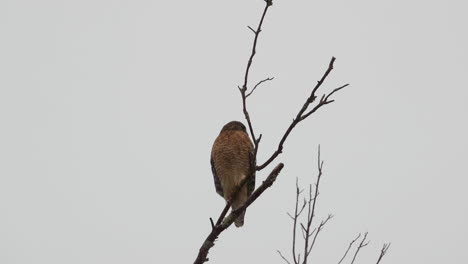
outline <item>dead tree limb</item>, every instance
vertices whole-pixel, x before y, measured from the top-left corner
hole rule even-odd
[[[291,264],[287,259],[287,258],[282,255],[281,251],[277,250],[277,252],[280,256],[287,264]]]
[[[274,182],[284,166],[284,164],[280,163],[271,171],[269,175],[257,189],[251,194],[247,200],[242,206],[237,209],[232,211],[228,216],[224,218],[220,224],[215,225],[212,229],[210,233],[206,238],[199,250],[197,257],[194,262],[194,264],[199,264],[207,262],[209,260],[207,257],[210,249],[214,246],[215,242],[219,235],[231,225],[237,217],[257,199],[267,188],[271,187]]]
[[[299,190],[298,180],[296,177],[296,201],[294,217],[291,217],[293,221],[293,231],[292,248],[293,260],[295,264],[298,264],[300,260],[300,255],[296,257],[296,236],[297,224],[299,216],[301,215],[307,203],[304,199],[304,201],[299,211],[298,210],[298,205],[299,197],[302,191]]]
[[[256,30],[252,29],[249,25],[249,28],[253,31],[255,35],[250,56],[248,60],[244,76],[244,81],[242,86],[238,88],[242,96],[243,110],[249,129],[250,134],[254,143],[254,149],[255,155],[257,153],[258,145],[261,139],[261,135],[257,138],[255,135],[253,127],[247,107],[247,97],[251,95],[254,91],[256,87],[270,78],[264,80],[260,82],[247,94],[248,87],[248,83],[250,70],[252,65],[253,59],[255,55],[259,36],[262,30],[262,26],[266,15],[269,8],[272,4],[272,1],[265,1],[266,4],[259,23]]]
[[[350,84],[346,84],[336,88],[331,92],[327,94],[323,94],[318,103],[310,110],[306,112],[311,104],[314,103],[317,97],[316,93],[328,76],[333,69],[336,58],[332,57],[330,61],[327,69],[321,78],[317,83],[313,89],[310,95],[305,102],[282,137],[275,152],[261,165],[257,166],[255,170],[259,171],[265,168],[281,154],[283,150],[283,145],[291,132],[300,122],[304,120],[319,109],[324,106],[333,102],[330,98],[333,94],[348,86]]]
[[[286,131],[281,140],[276,151],[272,154],[270,158],[261,165],[256,167],[257,171],[261,170],[268,166],[278,155],[282,153],[284,143],[291,132],[296,125],[317,111],[321,107],[335,101],[329,98],[336,92],[348,86],[350,84],[346,84],[334,89],[333,91],[327,94],[323,94],[317,105],[307,112],[306,112],[311,104],[314,103],[317,97],[316,93],[333,69],[336,58],[333,56],[327,69],[321,78],[312,90],[311,94],[306,100],[304,104]],[[262,30],[263,22],[269,7],[272,5],[272,1],[266,1],[266,5],[256,31],[250,27],[249,27],[254,33],[255,35],[251,52],[246,68],[244,76],[244,84],[238,88],[241,94],[243,106],[243,112],[248,125],[250,134],[254,143],[254,151],[256,156],[262,135],[260,134],[258,138],[256,137],[251,119],[247,107],[247,99],[255,90],[260,84],[274,79],[274,77],[267,78],[259,82],[248,92],[248,86],[249,74],[256,51],[259,35]]]
[[[361,235],[361,233],[359,233],[357,237],[351,241],[347,249],[342,257],[338,263],[339,264],[341,264],[343,260],[344,260],[352,246],[359,238]]]
[[[366,238],[367,238],[368,233],[367,231],[364,235],[364,236],[356,250],[352,260],[351,263],[352,264],[353,264],[357,256],[361,249],[362,248],[363,248],[369,244],[371,242],[369,241],[366,242]]]
[[[319,193],[320,181],[323,174],[323,165],[324,163],[321,159],[320,148],[319,146],[317,163],[318,173],[314,189],[311,184],[309,187],[308,199],[304,199],[301,207],[299,207],[299,201],[302,190],[299,189],[298,181],[296,179],[296,198],[294,216],[288,214],[293,221],[292,250],[292,262],[295,264],[306,264],[320,232],[324,227],[328,221],[332,219],[333,215],[329,214],[327,218],[321,221],[317,227],[312,229],[313,220],[315,216],[316,204]],[[307,205],[307,218],[305,224],[300,224],[304,242],[304,248],[302,254],[303,259],[301,263],[301,253],[296,253],[297,243],[297,224],[302,213]],[[284,257],[281,252],[277,250],[277,251],[283,259]]]
[[[329,67],[312,91],[311,95],[307,99],[305,103],[279,143],[278,149],[275,152],[263,165],[257,167],[257,156],[259,145],[262,135],[256,137],[252,122],[247,107],[247,99],[260,85],[275,78],[271,77],[267,78],[258,82],[253,88],[249,89],[249,76],[254,57],[256,53],[259,36],[262,30],[262,26],[268,10],[272,4],[272,0],[265,0],[265,6],[256,30],[249,26],[248,27],[254,34],[254,38],[250,55],[246,67],[242,86],[238,87],[242,98],[242,109],[249,128],[249,132],[254,144],[254,152],[251,166],[252,170],[249,177],[255,177],[255,172],[266,168],[282,151],[284,142],[295,126],[315,112],[321,107],[332,102],[330,98],[334,93],[349,85],[347,84],[333,90],[331,93],[322,95],[320,101],[310,110],[308,109],[309,105],[315,102],[317,91],[332,70],[335,59],[334,56],[331,60]],[[254,201],[267,188],[272,185],[283,166],[281,162],[270,174],[270,175],[256,191],[250,196],[245,204],[239,208],[232,211],[227,217],[232,200],[243,186],[249,179],[247,178],[238,185],[231,198],[229,199],[217,220],[216,224],[211,217],[210,219],[212,230],[201,247],[198,255],[194,263],[203,263],[208,261],[207,255],[210,249],[214,246],[214,242],[222,231],[229,227],[237,216]],[[312,247],[320,230],[332,216],[329,216],[318,229],[313,240]],[[311,237],[316,230],[308,230],[307,236]],[[311,246],[307,252],[307,245],[304,254],[310,253]],[[300,255],[295,262],[300,263]],[[265,184],[270,182],[270,186]],[[313,206],[315,209],[315,199]],[[310,199],[309,204],[309,210],[311,201]]]
[[[307,262],[307,260],[311,252],[313,247],[314,247],[316,241],[319,234],[326,224],[327,222],[333,218],[333,215],[329,214],[326,219],[321,221],[321,222],[316,230],[315,235],[309,248],[306,255],[307,256],[304,260],[304,264],[308,263]]]
[[[318,196],[320,194],[319,189],[321,180],[323,173],[323,166],[324,162],[321,160],[320,147],[319,145],[317,163],[318,173],[314,188],[310,185],[307,199],[304,199],[302,206],[299,206],[302,192],[296,178],[296,197],[294,211],[294,215],[288,214],[293,222],[292,246],[291,250],[292,256],[291,261],[283,255],[281,251],[277,250],[277,252],[284,261],[289,264],[307,264],[310,258],[310,254],[316,243],[317,238],[327,222],[334,217],[330,214],[314,228],[312,227],[314,222]],[[297,226],[300,221],[299,219],[305,207],[307,207],[307,218],[305,223],[300,223],[301,230],[303,237],[303,241],[304,247],[302,253],[297,253]],[[362,248],[366,247],[370,243],[367,240],[368,233],[366,232],[359,244],[350,263],[353,264]],[[343,256],[341,258],[337,264],[341,264],[348,254],[355,243],[361,236],[359,233],[358,236],[351,241]],[[390,244],[384,244],[382,248],[376,264],[379,264],[385,254],[390,246]]]
[[[304,253],[304,257],[303,264],[307,264],[308,257],[312,248],[313,244],[312,243],[309,250],[309,240],[312,235],[311,232],[311,227],[315,214],[315,210],[316,206],[317,198],[319,194],[319,188],[320,180],[323,174],[323,162],[320,158],[320,147],[319,145],[318,154],[318,160],[317,164],[318,168],[318,174],[317,179],[315,185],[315,190],[313,198],[312,196],[313,190],[311,184],[309,187],[309,195],[308,206],[307,221],[305,231],[304,229],[305,234]],[[322,226],[321,224],[318,230],[317,228],[313,242],[314,242]]]
[[[245,204],[237,210],[232,211],[226,218],[226,216],[229,210],[232,201],[243,186],[249,179],[247,176],[237,187],[232,196],[226,204],[215,224],[211,217],[210,220],[212,230],[201,247],[198,255],[194,263],[203,263],[209,260],[207,257],[210,248],[214,246],[214,242],[222,231],[223,231],[231,225],[235,218],[235,216],[242,212],[241,208],[246,208],[267,188],[273,184],[274,180],[281,170],[284,164],[280,164],[274,169],[270,175],[258,189],[250,196]],[[248,78],[253,59],[256,53],[256,49],[260,32],[262,31],[262,26],[268,9],[272,4],[272,0],[265,0],[265,6],[259,23],[256,30],[255,30],[249,26],[248,27],[255,35],[251,53],[245,70],[244,83],[239,89],[242,96],[243,112],[246,118],[251,136],[254,143],[254,156],[252,160],[253,164],[251,164],[252,172],[250,177],[255,177],[256,157],[258,149],[258,145],[261,139],[261,135],[257,138],[256,138],[247,108],[246,104],[246,100],[258,86],[265,82],[274,79],[272,78],[268,78],[257,83],[251,91],[247,95]],[[266,188],[261,192],[262,188]]]
[[[258,82],[248,94],[246,94],[245,98],[246,96],[246,98],[250,96],[256,89],[259,86],[263,83],[269,81],[273,80],[274,78],[275,77],[271,77],[264,79]]]
[[[391,244],[392,243],[387,243],[389,244],[384,244],[381,250],[381,252],[377,261],[376,264],[379,264],[381,260],[384,256],[389,248]]]

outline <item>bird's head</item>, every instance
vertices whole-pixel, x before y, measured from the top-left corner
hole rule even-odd
[[[241,122],[237,121],[232,121],[223,126],[221,132],[228,131],[241,131],[246,132],[246,128]]]

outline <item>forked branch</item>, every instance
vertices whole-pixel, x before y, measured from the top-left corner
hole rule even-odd
[[[249,26],[249,29],[255,34],[250,56],[247,63],[247,64],[244,76],[244,82],[242,86],[238,88],[241,94],[242,98],[243,108],[243,112],[247,122],[249,129],[249,131],[255,146],[254,152],[257,153],[258,145],[261,139],[261,135],[257,138],[255,135],[252,123],[250,117],[249,113],[247,110],[247,97],[253,93],[257,86],[269,79],[273,79],[271,78],[266,79],[260,82],[247,94],[248,87],[248,83],[250,70],[252,65],[253,59],[255,55],[259,36],[262,30],[262,26],[266,15],[269,8],[272,4],[272,0],[265,0],[265,7],[263,12],[259,23],[256,30],[255,30]]]
[[[194,263],[203,263],[208,261],[207,255],[210,249],[214,246],[214,242],[222,231],[229,227],[239,214],[261,195],[265,189],[271,186],[283,167],[283,164],[279,164],[270,174],[260,187],[250,195],[245,204],[236,210],[234,210],[226,217],[233,200],[241,189],[250,179],[250,177],[255,177],[256,157],[259,143],[261,139],[261,134],[257,139],[255,136],[251,120],[246,107],[246,100],[258,86],[265,82],[273,79],[273,77],[260,81],[247,95],[248,77],[253,60],[256,53],[256,49],[261,28],[268,9],[272,4],[272,0],[265,0],[265,7],[260,20],[257,30],[255,30],[249,26],[248,28],[255,34],[254,41],[252,48],[251,54],[249,58],[245,72],[244,83],[239,89],[242,96],[243,109],[248,125],[250,133],[255,145],[254,151],[254,155],[251,160],[251,167],[252,171],[249,176],[244,179],[237,187],[234,191],[232,196],[227,202],[224,208],[215,223],[211,217],[210,220],[212,230],[200,248],[199,253]]]
[[[314,103],[317,97],[316,93],[333,69],[336,58],[333,56],[327,69],[321,78],[314,87],[310,95],[306,100],[302,107],[284,134],[280,141],[276,150],[269,159],[259,166],[255,165],[256,170],[259,171],[263,169],[276,159],[278,155],[282,153],[284,143],[291,132],[296,125],[314,113],[323,106],[335,101],[330,98],[333,94],[348,86],[350,84],[346,84],[334,89],[330,93],[322,95],[318,103],[313,108],[309,110],[309,106]],[[242,100],[243,112],[248,125],[250,134],[254,144],[254,152],[256,156],[262,135],[256,137],[250,115],[247,109],[247,99],[256,89],[260,85],[265,82],[273,80],[273,76],[260,81],[248,92],[248,85],[250,70],[252,65],[253,59],[256,54],[257,45],[259,36],[262,29],[263,22],[269,7],[273,4],[271,0],[265,0],[266,4],[259,23],[256,30],[255,30],[249,26],[248,28],[255,34],[251,51],[245,72],[243,85],[238,88],[241,94]]]
[[[200,249],[197,257],[194,263],[203,263],[208,261],[207,255],[209,251],[213,246],[220,233],[229,227],[242,211],[257,199],[267,188],[271,186],[283,167],[282,163],[275,167],[263,183],[250,196],[244,205],[237,209],[232,211],[227,215],[233,199],[246,182],[250,180],[250,177],[255,177],[255,172],[263,169],[273,162],[282,151],[284,142],[295,126],[325,105],[334,101],[330,98],[334,93],[349,85],[347,84],[337,88],[328,94],[323,94],[318,103],[311,110],[308,106],[315,102],[317,91],[332,70],[335,58],[333,57],[327,70],[314,88],[301,109],[292,123],[286,131],[279,144],[278,148],[268,160],[260,166],[257,166],[257,156],[259,145],[262,135],[256,137],[252,122],[247,107],[247,98],[261,85],[274,79],[273,77],[267,78],[260,81],[252,88],[249,85],[249,76],[252,64],[257,51],[257,46],[263,23],[269,8],[272,4],[272,0],[265,0],[265,6],[257,28],[247,27],[254,33],[254,38],[251,51],[244,74],[243,85],[238,87],[242,98],[242,109],[249,128],[249,132],[254,144],[254,150],[251,167],[252,171],[249,177],[246,178],[239,184],[219,216],[216,223],[210,218],[212,230],[205,240]],[[307,258],[322,228],[332,217],[331,215],[326,219],[320,223],[318,227],[312,230],[310,228],[315,209],[315,203],[318,193],[318,183],[317,181],[315,196],[312,200],[312,188],[310,191],[310,198],[308,202],[304,201],[304,204],[298,212],[297,203],[296,204],[294,229],[296,232],[297,224],[297,218],[308,204],[308,221],[305,228],[303,224],[301,224],[303,235],[308,240],[313,236],[311,244],[306,243],[303,255],[304,264],[307,264]],[[295,243],[293,241],[294,261],[295,264],[299,264],[301,261],[300,255],[295,256]],[[320,174],[323,163],[319,162]],[[294,233],[294,241],[296,240]]]
[[[352,260],[351,263],[352,264],[353,264],[357,256],[361,249],[362,248],[366,247],[370,242],[371,241],[366,241],[366,239],[368,234],[367,231],[364,235],[364,236],[357,248],[354,255]]]
[[[310,240],[312,235],[311,228],[313,220],[315,216],[315,212],[317,199],[319,194],[319,187],[321,178],[323,174],[323,162],[320,155],[320,145],[318,151],[318,157],[317,161],[318,173],[317,179],[315,185],[315,190],[313,198],[312,196],[313,190],[311,184],[309,187],[309,193],[308,208],[307,221],[306,226],[304,232],[305,232],[304,255],[303,264],[307,264],[308,258],[313,247],[315,243],[317,237],[319,233],[323,227],[332,217],[330,214],[325,221],[322,221],[318,228],[315,231],[315,235],[309,247]]]
[[[381,250],[381,252],[377,261],[376,264],[379,264],[381,260],[387,252],[387,251],[389,248],[391,244],[392,243],[386,243],[388,244],[384,244]]]
[[[361,233],[359,233],[357,237],[351,241],[347,249],[342,257],[338,263],[339,264],[341,264],[343,260],[344,260],[352,246],[359,238],[361,235]]]
[[[307,264],[310,254],[317,240],[318,236],[329,220],[333,219],[333,215],[329,214],[326,219],[322,220],[316,228],[312,228],[313,220],[315,217],[316,204],[319,193],[320,181],[323,174],[323,162],[320,155],[320,148],[319,146],[317,163],[318,169],[318,174],[314,189],[311,184],[309,188],[308,198],[304,200],[301,206],[299,206],[300,195],[303,191],[299,189],[298,181],[296,179],[296,198],[294,216],[288,213],[293,222],[292,239],[292,262],[295,264]],[[302,263],[301,260],[301,253],[297,253],[297,226],[300,220],[299,219],[302,213],[307,206],[307,218],[305,223],[300,223],[301,232],[304,242],[304,248],[302,252]],[[278,249],[278,253],[286,262],[290,263],[282,254]]]
[[[291,260],[285,257],[281,251],[277,250],[277,252],[284,261],[289,264],[307,264],[310,258],[310,254],[316,243],[318,236],[328,221],[332,219],[333,215],[330,214],[323,220],[313,228],[313,221],[315,218],[315,214],[319,193],[320,195],[319,189],[322,175],[323,175],[323,162],[320,156],[320,146],[319,146],[317,163],[318,173],[314,188],[310,185],[307,199],[304,200],[301,206],[300,203],[302,190],[299,187],[298,181],[296,178],[296,196],[294,214],[287,213],[293,222],[292,237],[292,246],[291,250],[292,256]],[[367,237],[368,233],[366,232],[360,242],[355,251],[350,264],[354,264],[361,249],[365,247],[369,244]],[[341,264],[347,256],[353,246],[361,236],[359,233],[349,244],[345,252],[337,264]],[[300,229],[302,234],[304,247],[302,253],[297,253],[297,244],[298,246],[297,232],[298,224],[300,225]],[[382,248],[376,264],[379,264],[390,246],[390,244],[384,244]],[[307,218],[305,223],[300,223],[299,219],[306,206],[307,208]]]
[[[330,60],[328,68],[312,90],[310,95],[305,102],[282,137],[275,152],[271,155],[269,159],[262,164],[256,167],[257,171],[259,171],[265,168],[281,154],[283,150],[283,145],[291,132],[300,122],[304,120],[319,109],[324,106],[335,101],[330,98],[333,94],[348,86],[350,84],[346,84],[336,88],[331,92],[327,94],[323,94],[321,98],[317,104],[310,110],[306,112],[311,104],[314,103],[317,97],[316,93],[328,76],[333,69],[336,58],[333,56],[331,60]]]
[[[247,208],[267,189],[272,186],[276,179],[279,174],[284,166],[284,164],[280,163],[271,171],[269,175],[257,189],[252,193],[244,204],[240,207],[232,211],[227,217],[223,218],[222,222],[213,226],[211,232],[206,238],[199,250],[199,252],[193,264],[199,264],[207,262],[209,260],[207,257],[210,249],[215,245],[215,241],[222,232],[228,228],[243,211]]]

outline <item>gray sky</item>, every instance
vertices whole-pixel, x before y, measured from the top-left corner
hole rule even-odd
[[[2,0],[0,8],[0,264],[47,263],[191,263],[210,228],[208,218],[217,216],[225,202],[215,193],[209,162],[211,145],[223,124],[231,120],[243,120],[240,97],[236,87],[240,84],[253,37],[246,25],[256,26],[263,7],[262,0],[226,1],[16,1]],[[335,69],[323,88],[324,93],[348,81],[352,85],[335,96],[336,101],[299,126],[290,136],[278,161],[286,165],[277,182],[247,211],[244,228],[225,231],[210,255],[211,263],[283,263],[274,250],[279,249],[289,256],[291,223],[286,214],[293,206],[295,177],[305,186],[315,179],[317,146],[321,143],[325,169],[318,209],[318,218],[333,212],[335,217],[322,233],[312,257],[322,263],[337,263],[349,242],[357,233],[368,231],[371,244],[363,249],[358,259],[359,263],[374,263],[382,243],[391,241],[392,246],[383,263],[466,263],[468,211],[466,185],[468,95],[465,78],[468,68],[467,1],[369,1],[301,1],[276,1],[267,16],[252,71],[251,83],[274,75],[275,80],[262,87],[250,99],[250,109],[257,133],[264,134],[258,160],[263,161],[270,154],[332,56],[336,56]],[[258,175],[258,183],[265,177],[265,173]]]

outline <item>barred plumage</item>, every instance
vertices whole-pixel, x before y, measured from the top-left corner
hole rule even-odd
[[[232,121],[224,126],[214,143],[211,154],[211,162],[216,192],[222,196],[227,201],[231,198],[232,194],[245,177],[249,177],[249,181],[242,188],[233,200],[231,205],[233,209],[239,208],[246,201],[248,197],[253,191],[255,187],[255,171],[252,167],[254,164],[253,145],[247,133],[244,125],[237,121]],[[243,226],[245,211],[235,220],[235,225],[238,227]]]

